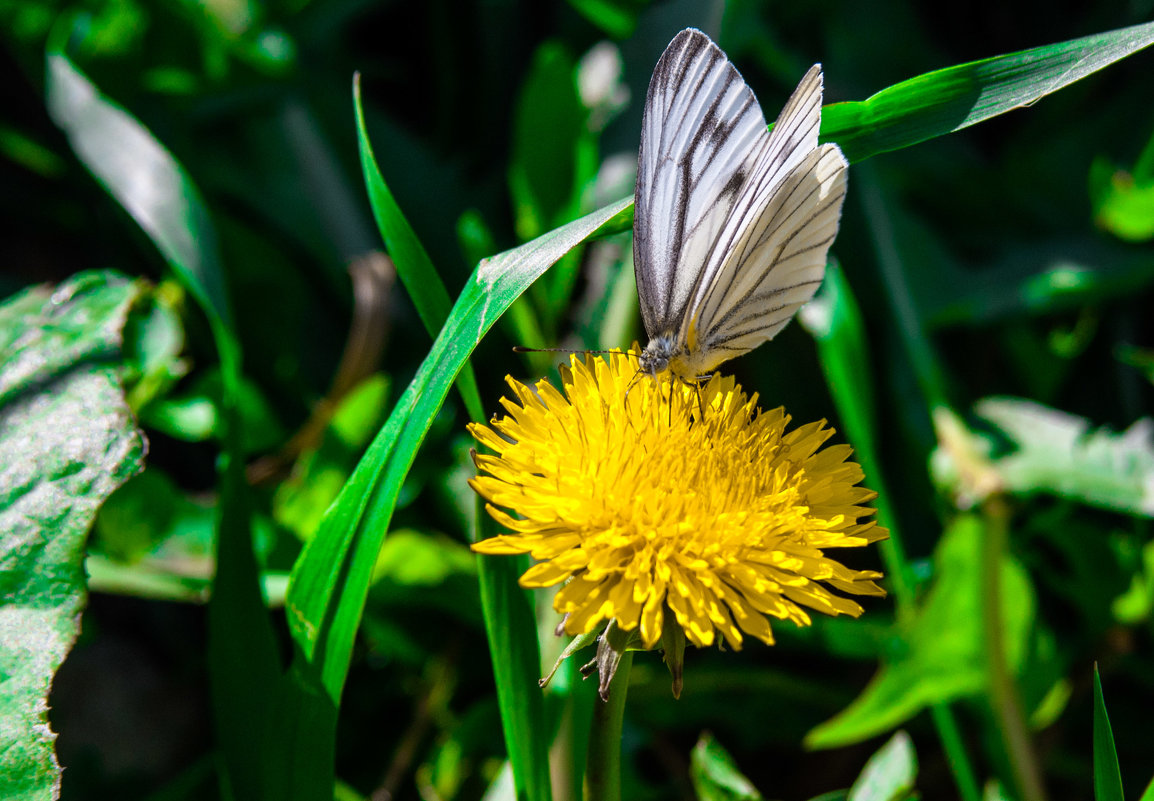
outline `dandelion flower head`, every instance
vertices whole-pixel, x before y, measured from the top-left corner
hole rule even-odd
[[[731,377],[715,376],[700,387],[668,377],[637,377],[637,358],[616,352],[607,358],[574,356],[561,370],[563,393],[543,379],[532,388],[508,378],[513,397],[502,399],[507,415],[469,428],[476,440],[494,453],[474,457],[480,474],[470,483],[488,501],[487,510],[509,533],[476,543],[472,548],[484,554],[530,554],[537,563],[519,579],[523,587],[561,586],[553,600],[569,635],[587,634],[613,620],[625,631],[637,631],[644,649],[656,647],[670,613],[692,643],[701,648],[715,643],[718,633],[736,650],[748,635],[772,644],[770,617],[808,626],[808,611],[859,616],[863,607],[843,595],[884,595],[877,571],[851,569],[826,555],[829,549],[864,546],[888,535],[870,519],[874,493],[858,485],[864,478],[847,445],[822,446],[834,432],[821,421],[791,429],[783,408],[761,413]]]

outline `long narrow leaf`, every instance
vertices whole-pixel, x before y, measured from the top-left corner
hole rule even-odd
[[[1124,801],[1123,787],[1114,739],[1106,708],[1097,664],[1094,668],[1093,758],[1095,801]]]
[[[66,134],[77,156],[109,194],[132,216],[209,316],[231,328],[231,314],[216,246],[216,237],[198,190],[175,158],[132,115],[100,92],[65,54],[62,39],[71,30],[65,24],[49,47],[46,60],[46,101],[50,116]]]
[[[863,101],[832,104],[822,111],[822,137],[838,143],[851,163],[947,134],[1028,104],[1154,43],[1154,22],[967,63],[927,73],[892,86]]]
[[[325,694],[334,704],[339,703],[354,640],[368,590],[372,567],[386,532],[401,485],[430,426],[453,381],[480,339],[519,295],[554,262],[585,239],[621,224],[618,216],[628,205],[621,201],[582,218],[518,248],[479,263],[422,366],[295,565],[286,605],[291,630],[298,647],[294,674],[313,691]],[[523,676],[520,683],[536,693],[535,676]]]
[[[1032,103],[1123,58],[1154,44],[1154,21],[1135,26],[940,69],[895,84],[862,101],[837,102],[823,107],[821,140],[836,142],[852,164],[879,154],[908,147],[947,134]]]
[[[364,178],[374,216],[389,254],[428,334],[434,339],[444,324],[450,309],[449,295],[429,256],[395,200],[379,169],[366,128],[358,73],[354,76],[353,93],[360,156]],[[472,366],[466,363],[458,378],[458,387],[471,419],[480,422],[485,418]]]

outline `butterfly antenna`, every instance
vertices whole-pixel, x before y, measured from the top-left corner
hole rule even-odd
[[[623,351],[604,349],[605,350],[582,349],[554,348],[531,348],[523,346],[513,346],[512,350],[517,353],[558,353],[581,354],[610,354],[617,353],[636,357],[641,354],[630,351]]]

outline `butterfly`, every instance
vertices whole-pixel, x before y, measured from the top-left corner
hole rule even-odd
[[[720,48],[698,29],[685,29],[671,41],[655,67],[644,108],[635,196],[634,261],[642,318],[650,341],[639,357],[640,371],[655,377],[667,369],[683,381],[696,381],[727,360],[749,351],[775,336],[814,294],[822,281],[829,248],[836,235],[845,194],[848,163],[835,144],[818,145],[822,96],[821,65],[811,67],[785,105],[771,132],[754,94]]]

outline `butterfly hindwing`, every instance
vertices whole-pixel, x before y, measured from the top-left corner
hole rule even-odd
[[[705,374],[723,361],[750,350],[775,336],[792,318],[799,307],[810,300],[822,282],[829,249],[836,235],[846,190],[847,163],[836,145],[825,145],[809,152],[775,189],[765,207],[744,228],[728,254],[726,263],[715,273],[715,280],[701,292],[700,301],[691,308],[692,317],[682,328],[695,334],[690,350],[695,355],[693,369]]]

